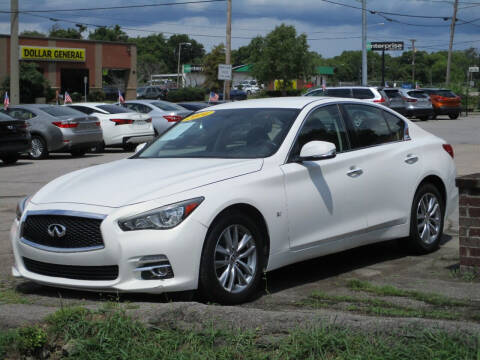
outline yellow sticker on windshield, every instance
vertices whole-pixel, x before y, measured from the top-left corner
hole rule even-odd
[[[190,121],[193,120],[208,116],[213,114],[216,111],[204,111],[206,112],[202,112],[191,115],[183,119],[182,122]]]

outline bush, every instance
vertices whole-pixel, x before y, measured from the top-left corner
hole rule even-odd
[[[46,97],[46,89],[48,86],[47,82],[40,71],[38,71],[36,63],[24,62],[20,62],[20,67],[19,71],[20,79],[20,103],[34,103],[36,98],[42,97]],[[2,84],[0,92],[9,91],[10,83],[9,77],[7,77]]]
[[[283,90],[285,91],[279,90],[263,90],[255,94],[255,98],[275,97],[290,96],[299,96],[302,94],[302,90],[298,89],[290,89],[288,90]]]
[[[45,331],[41,328],[37,326],[28,326],[30,327],[21,328],[18,333],[18,347],[19,351],[23,354],[32,355],[39,351],[47,342],[47,335]]]
[[[187,87],[186,88],[176,89],[172,89],[167,93],[166,100],[171,102],[190,101],[201,101],[205,100],[205,89],[201,88]]]
[[[97,102],[101,102],[105,101],[106,97],[106,94],[102,91],[92,91],[87,95],[88,101]]]
[[[77,92],[74,92],[70,94],[70,96],[73,102],[79,102],[83,101],[83,95]]]

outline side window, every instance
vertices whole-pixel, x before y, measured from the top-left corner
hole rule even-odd
[[[133,103],[127,103],[125,104],[124,105],[124,106],[133,111],[137,112],[137,104]]]
[[[338,89],[332,88],[334,89],[327,89],[327,96],[334,97],[340,97],[347,98],[351,98],[351,92],[349,88]]]
[[[354,143],[354,148],[362,148],[390,142],[395,140],[389,129],[385,120],[382,114],[383,110],[370,106],[358,104],[345,104],[344,107],[349,123],[349,128],[351,132],[351,137]]]
[[[14,109],[8,109],[8,112],[10,116],[16,119],[23,120],[28,120],[34,118],[36,115],[30,111],[22,109],[18,109],[12,108]]]
[[[308,96],[324,96],[324,91],[322,90],[315,90],[317,91],[313,91],[305,95]]]
[[[138,104],[138,108],[137,108],[138,110],[136,111],[146,114],[152,111],[152,109],[151,109],[147,106],[142,104]]]
[[[374,95],[371,90],[367,89],[360,89],[354,88],[353,91],[353,98],[362,99],[373,99],[374,97]]]
[[[337,105],[328,105],[314,110],[305,121],[299,133],[293,152],[293,156],[298,156],[302,147],[307,143],[311,141],[326,141],[335,144],[337,152],[339,153],[347,150],[346,130],[345,130]]]
[[[393,140],[395,141],[399,141],[404,139],[404,135],[405,127],[406,125],[404,121],[396,116],[386,111],[383,111],[383,113],[391,132]]]

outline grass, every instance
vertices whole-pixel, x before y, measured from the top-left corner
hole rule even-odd
[[[0,304],[30,304],[31,300],[19,293],[13,289],[9,288],[4,288],[0,289]]]
[[[175,330],[168,328],[149,328],[130,318],[122,311],[102,312],[92,311],[78,308],[65,308],[50,316],[42,328],[37,327],[23,330],[0,332],[0,358],[20,358],[29,353],[20,344],[22,334],[28,333],[34,351],[39,351],[38,345],[42,344],[42,351],[51,351],[50,358],[63,358],[61,347],[67,343],[71,344],[67,358],[72,359],[212,359],[388,359],[480,359],[480,338],[466,333],[447,334],[443,332],[414,330],[393,335],[365,333],[337,327],[325,327],[303,330],[293,330],[276,341],[268,341],[260,330],[247,332],[229,332],[217,330],[211,326],[200,332]],[[47,334],[48,342],[45,342],[42,334]]]

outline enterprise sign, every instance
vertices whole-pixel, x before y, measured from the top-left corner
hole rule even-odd
[[[68,48],[43,47],[29,46],[20,46],[20,60],[32,60],[49,61],[86,62],[86,49]]]
[[[369,42],[367,45],[368,50],[379,51],[401,50],[404,50],[404,42],[400,41],[394,41],[392,42]]]

